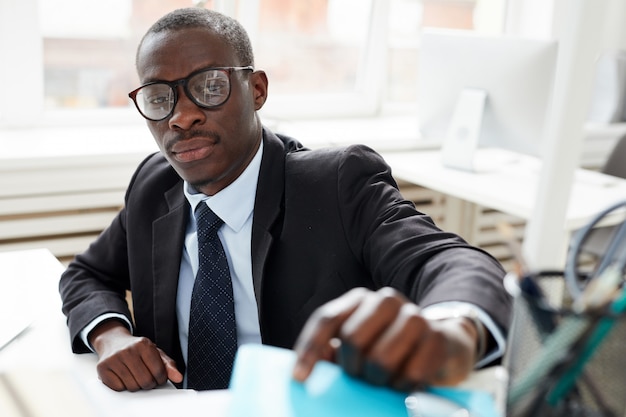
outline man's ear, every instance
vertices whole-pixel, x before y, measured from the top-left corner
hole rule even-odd
[[[263,106],[267,99],[268,87],[268,79],[266,73],[262,70],[257,70],[251,74],[251,79],[252,91],[254,99],[255,106],[255,110],[260,110]]]

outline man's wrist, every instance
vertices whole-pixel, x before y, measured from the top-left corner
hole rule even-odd
[[[488,339],[486,329],[479,317],[475,309],[465,305],[460,305],[452,307],[447,307],[443,309],[439,309],[425,312],[424,316],[430,320],[440,320],[460,318],[464,318],[475,328],[476,336],[476,352],[475,361],[476,363],[483,358],[487,350]]]
[[[88,337],[88,340],[90,344],[97,353],[99,353],[101,346],[99,346],[102,339],[101,336],[108,334],[113,334],[113,333],[129,335],[131,334],[129,329],[123,321],[115,318],[111,318],[104,321],[98,324],[90,333]]]
[[[93,352],[95,352],[89,340],[92,331],[98,326],[102,323],[108,320],[114,319],[118,320],[122,323],[127,327],[132,334],[133,328],[128,318],[122,314],[116,313],[105,313],[93,320],[86,326],[80,332],[79,336],[85,346],[86,346]]]
[[[475,362],[480,361],[484,356],[486,352],[487,348],[487,336],[486,331],[484,326],[478,317],[476,313],[471,310],[467,312],[462,312],[456,317],[463,318],[467,320],[472,324],[476,331],[476,351]]]

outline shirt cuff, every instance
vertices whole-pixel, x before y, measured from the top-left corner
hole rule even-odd
[[[111,319],[119,319],[124,322],[132,333],[133,329],[131,324],[127,317],[122,314],[116,313],[106,313],[99,316],[92,321],[86,326],[82,330],[79,335],[85,346],[95,353],[94,349],[90,344],[88,340],[89,335],[92,330],[97,326],[104,321]]]
[[[458,301],[448,301],[427,306],[422,309],[421,313],[425,318],[433,320],[447,318],[455,316],[454,312],[459,309],[471,309],[475,314],[495,341],[497,345],[491,350],[486,352],[475,364],[475,368],[479,368],[501,357],[504,353],[506,346],[506,341],[503,332],[490,316],[482,309],[474,304]]]

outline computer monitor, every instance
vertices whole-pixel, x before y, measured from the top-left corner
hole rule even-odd
[[[427,29],[422,33],[419,69],[418,116],[422,140],[444,144],[444,140],[470,141],[475,140],[480,147],[494,147],[542,157],[544,129],[550,104],[557,54],[557,41],[526,39],[507,36],[489,36],[467,31]],[[474,138],[467,138],[468,130],[478,129]],[[451,123],[455,129],[457,133],[451,132]]]

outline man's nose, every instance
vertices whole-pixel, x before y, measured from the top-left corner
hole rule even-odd
[[[169,120],[169,125],[170,129],[177,129],[188,130],[197,124],[201,124],[205,121],[206,115],[204,109],[195,104],[186,94],[182,86],[178,86],[178,98],[171,116]]]

